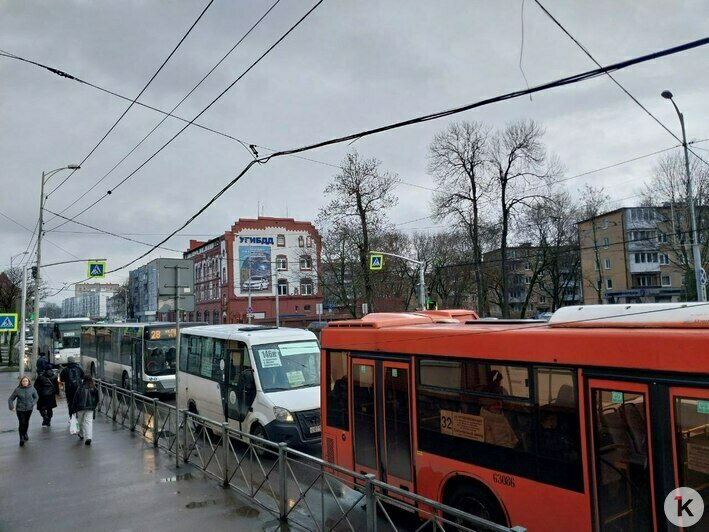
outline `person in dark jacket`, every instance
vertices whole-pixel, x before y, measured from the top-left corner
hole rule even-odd
[[[29,440],[28,433],[29,422],[34,406],[38,400],[38,395],[36,390],[31,385],[30,379],[24,375],[20,380],[20,384],[13,392],[9,398],[8,405],[10,410],[16,410],[19,426],[20,446],[24,446],[25,441]]]
[[[51,367],[51,365],[48,361],[46,356],[44,353],[40,353],[36,364],[37,374],[38,377],[44,373],[48,366]]]
[[[84,373],[80,366],[75,361],[74,357],[69,356],[67,367],[62,369],[59,379],[64,385],[65,393],[70,416],[77,412],[71,409],[72,407],[74,396],[78,388],[82,385],[82,381],[84,377]]]
[[[56,398],[58,391],[58,384],[56,375],[51,368],[47,366],[42,374],[36,380],[34,385],[37,391],[39,398],[37,405],[38,410],[42,416],[43,419],[42,426],[51,426],[51,420],[53,416],[53,408],[57,407]]]
[[[81,440],[85,439],[85,445],[91,445],[92,439],[92,427],[95,416],[95,409],[97,408],[99,400],[98,391],[91,376],[84,376],[82,384],[76,392],[73,398],[72,409],[77,415],[79,426],[79,431],[78,435]]]

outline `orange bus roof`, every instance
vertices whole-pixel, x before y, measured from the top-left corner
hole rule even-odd
[[[514,324],[480,320],[463,323],[435,323],[433,317],[419,314],[371,314],[359,320],[332,323],[322,331],[321,342],[323,349],[328,349],[374,353],[412,354],[551,364],[578,366],[595,366],[689,373],[709,374],[709,323],[594,323],[574,323],[553,324],[534,322]]]

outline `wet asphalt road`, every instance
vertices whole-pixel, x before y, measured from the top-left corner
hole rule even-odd
[[[273,515],[251,504],[233,491],[222,489],[217,482],[187,464],[175,469],[173,457],[157,449],[135,434],[114,425],[105,416],[96,415],[93,443],[89,448],[69,433],[66,404],[62,398],[56,410],[51,428],[41,427],[41,418],[35,410],[30,421],[29,440],[24,447],[20,447],[15,413],[8,410],[7,399],[17,383],[17,373],[0,373],[0,521],[0,532],[48,529],[58,531],[92,530],[125,531],[166,530],[175,531],[214,530],[279,530],[280,524]]]

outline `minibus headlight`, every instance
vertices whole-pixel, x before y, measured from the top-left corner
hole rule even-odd
[[[149,382],[146,387],[149,389],[154,389],[156,387],[155,383]]]
[[[294,417],[292,413],[288,410],[278,406],[274,406],[273,410],[276,420],[284,422],[294,422]]]

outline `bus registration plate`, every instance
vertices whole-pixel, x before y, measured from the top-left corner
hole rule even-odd
[[[315,426],[311,426],[309,429],[310,434],[318,433],[321,432],[321,425],[313,425]]]

